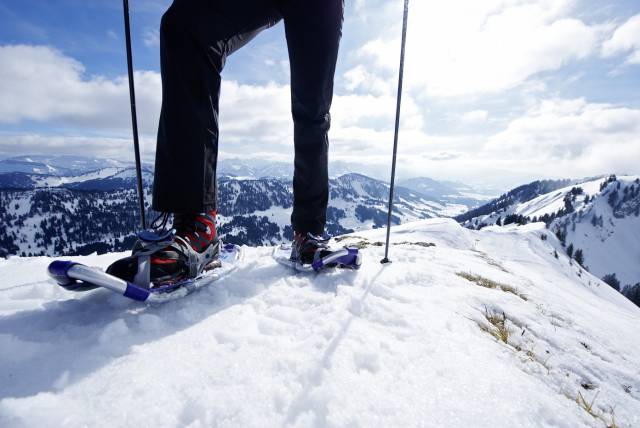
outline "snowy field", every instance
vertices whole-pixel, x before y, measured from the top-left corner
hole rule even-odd
[[[138,304],[102,289],[74,295],[48,282],[45,273],[49,258],[11,258],[0,263],[0,426],[259,427],[271,426],[330,427],[579,427],[640,427],[640,309],[564,256],[557,241],[540,223],[521,227],[489,227],[477,232],[461,228],[453,220],[433,219],[393,228],[390,265],[380,266],[384,230],[368,231],[343,242],[363,245],[364,267],[359,271],[338,271],[320,275],[296,274],[271,260],[272,247],[244,248],[245,266],[223,281],[178,301],[155,307]],[[117,255],[79,257],[84,263],[106,267]]]

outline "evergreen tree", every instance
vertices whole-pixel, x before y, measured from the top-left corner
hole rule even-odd
[[[611,273],[613,274],[608,274],[603,277],[602,276],[602,280],[613,288],[617,291],[620,291],[620,282],[617,278],[616,273]]]
[[[617,204],[619,195],[617,190],[613,190],[615,191],[610,192],[607,200],[608,204],[613,208],[615,208],[616,204]]]
[[[640,283],[636,283],[635,285],[630,285],[625,287],[623,291],[623,294],[637,306],[640,307]]]
[[[569,244],[569,245],[566,250],[567,254],[571,259],[573,256],[574,247],[573,244]]]
[[[572,202],[572,196],[570,192],[569,194],[565,195],[564,199],[564,203],[565,211],[568,213],[570,213],[574,211],[574,210]]]
[[[584,259],[583,250],[578,248],[579,249],[576,249],[574,256],[575,261],[580,265],[582,266],[584,263]]]

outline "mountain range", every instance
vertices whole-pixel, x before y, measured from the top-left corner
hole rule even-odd
[[[57,157],[24,156],[0,161],[0,195],[0,255],[66,255],[100,253],[125,250],[130,247],[134,239],[132,232],[137,229],[137,196],[135,190],[135,168],[130,164],[108,160],[96,160],[65,156]],[[219,166],[218,200],[219,206],[219,231],[226,241],[240,244],[257,245],[274,244],[292,237],[289,217],[292,205],[292,181],[284,164],[252,161],[223,161]],[[386,224],[389,187],[385,182],[358,173],[346,173],[330,179],[330,203],[327,213],[326,233],[336,235],[354,231],[381,227]],[[481,202],[482,195],[474,199],[464,195],[451,184],[441,186],[441,192],[422,193],[412,188],[396,186],[393,224],[427,218],[456,215]],[[150,196],[154,170],[150,165],[142,165],[146,198],[147,218],[153,218]]]

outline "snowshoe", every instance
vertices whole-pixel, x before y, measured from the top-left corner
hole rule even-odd
[[[314,271],[318,272],[324,269],[337,267],[342,268],[358,269],[361,264],[361,256],[357,248],[351,248],[347,247],[337,250],[331,249],[328,244],[329,238],[323,238],[310,233],[304,234],[295,233],[294,240],[291,246],[282,245],[274,251],[274,258],[280,263],[293,266],[296,270],[303,271]],[[289,257],[284,255],[289,250]]]
[[[140,301],[160,303],[182,297],[226,276],[237,269],[241,262],[242,254],[239,246],[231,244],[223,245],[216,235],[215,228],[215,211],[205,214],[182,216],[178,215],[174,222],[176,229],[166,230],[168,214],[161,215],[152,224],[152,229],[138,233],[138,239],[134,245],[131,256],[117,261],[107,268],[107,272],[72,261],[56,260],[49,265],[48,272],[58,285],[70,291],[86,291],[99,287],[105,288],[134,300]]]

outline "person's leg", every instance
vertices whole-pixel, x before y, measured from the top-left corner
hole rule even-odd
[[[281,11],[284,19],[291,71],[292,112],[294,123],[294,137],[295,153],[293,186],[294,196],[294,205],[291,219],[294,232],[320,234],[324,231],[329,193],[328,184],[328,139],[327,135],[330,125],[330,109],[333,93],[333,82],[343,19],[343,0],[284,0]]]
[[[153,192],[153,207],[156,211],[176,213],[195,213],[215,210],[217,202],[216,170],[218,141],[218,104],[222,70],[227,56],[248,42],[261,30],[275,24],[281,18],[272,0],[175,0],[162,17],[160,33],[161,70],[163,96],[157,141],[155,174]]]

